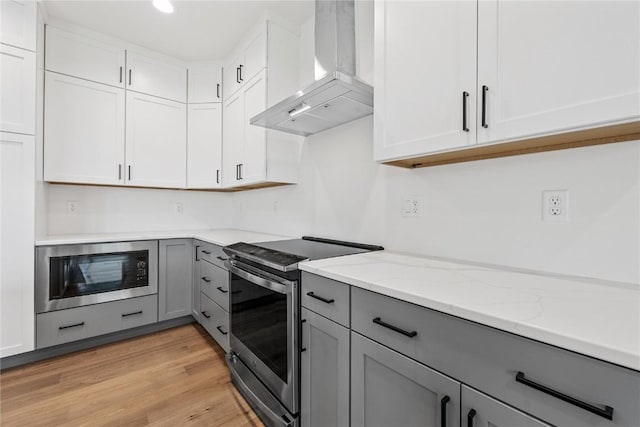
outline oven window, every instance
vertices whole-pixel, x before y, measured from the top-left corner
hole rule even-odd
[[[66,256],[50,258],[50,289],[49,296],[51,300],[68,298],[145,286],[149,285],[148,269],[149,261],[149,250],[115,253]]]
[[[231,327],[233,335],[238,339],[257,357],[275,373],[283,382],[287,383],[288,342],[287,337],[287,296],[256,285],[249,281],[232,274],[231,295]]]

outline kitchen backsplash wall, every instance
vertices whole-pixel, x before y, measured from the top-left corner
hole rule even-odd
[[[303,148],[300,185],[234,194],[234,226],[243,229],[299,236],[305,234],[380,244],[391,250],[446,257],[639,284],[640,255],[640,141],[410,170],[376,164],[372,160],[372,117],[368,118],[307,138]],[[569,223],[542,223],[542,190],[569,190]],[[403,217],[402,199],[416,197],[422,199],[422,215],[418,217]]]
[[[212,228],[227,228],[231,226],[231,195],[218,193],[189,191],[108,187],[61,185],[48,185],[48,234],[120,232],[154,230],[205,229]],[[70,213],[68,207],[69,201],[78,203],[76,213]],[[182,213],[178,213],[177,203],[181,203]]]

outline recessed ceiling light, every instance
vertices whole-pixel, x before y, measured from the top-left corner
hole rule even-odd
[[[169,14],[174,12],[174,8],[170,1],[168,0],[153,0],[153,4],[155,8],[164,13],[165,13]]]

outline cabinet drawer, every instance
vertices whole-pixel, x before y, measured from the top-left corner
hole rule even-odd
[[[309,273],[302,272],[302,306],[307,308],[344,326],[350,327],[350,286],[346,284]]]
[[[197,259],[207,261],[221,268],[225,268],[224,262],[228,257],[223,251],[221,246],[216,245],[204,242],[198,241],[196,245],[197,251]]]
[[[78,340],[157,322],[157,295],[129,299],[39,314],[36,318],[36,333],[37,343],[36,348],[42,348]]]
[[[200,261],[200,290],[220,306],[227,312],[229,309],[229,275],[228,271],[205,261]]]
[[[352,287],[352,329],[362,334],[532,415],[552,424],[567,426],[640,426],[640,409],[637,404],[640,399],[640,373],[541,343],[361,289]],[[614,408],[613,422],[517,381],[518,372],[524,373],[525,377],[561,393],[602,408],[606,405]],[[395,330],[380,324],[380,322],[400,330]]]
[[[207,331],[227,353],[229,350],[229,337],[228,333],[229,329],[229,314],[203,293],[201,293],[200,310],[201,310],[200,321],[201,324]]]

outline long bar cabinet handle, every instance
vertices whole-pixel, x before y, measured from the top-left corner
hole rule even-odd
[[[609,420],[613,419],[614,408],[606,405],[605,404],[604,409],[575,398],[541,384],[528,379],[523,372],[519,371],[516,376],[515,380],[518,382],[573,405]]]
[[[390,329],[401,334],[411,338],[415,337],[417,335],[417,331],[408,331],[382,321],[380,317],[377,317],[372,320],[373,322],[374,323],[386,328]]]
[[[127,317],[131,316],[138,315],[142,314],[144,312],[141,310],[138,311],[129,313],[122,314],[121,316],[123,317]]]
[[[317,295],[316,296],[314,292],[307,292],[307,296],[316,299],[325,303],[330,304],[334,303],[336,301],[333,299],[328,299]]]
[[[487,109],[486,105],[487,99],[487,93],[489,89],[488,86],[484,85],[482,87],[482,120],[481,118],[483,128],[488,128],[488,125],[486,115]]]
[[[462,123],[462,130],[465,132],[469,132],[469,129],[467,125],[467,99],[469,95],[468,91],[463,91],[462,102],[462,114],[463,118]]]
[[[467,427],[473,427],[474,421],[474,419],[477,413],[475,409],[471,409],[468,413],[467,418]]]
[[[447,413],[446,411],[448,402],[450,401],[450,397],[446,395],[441,399],[441,427],[446,427],[447,425]]]
[[[59,330],[69,329],[70,328],[80,327],[85,325],[85,322],[81,322],[79,323],[63,326],[61,326],[60,325]]]

